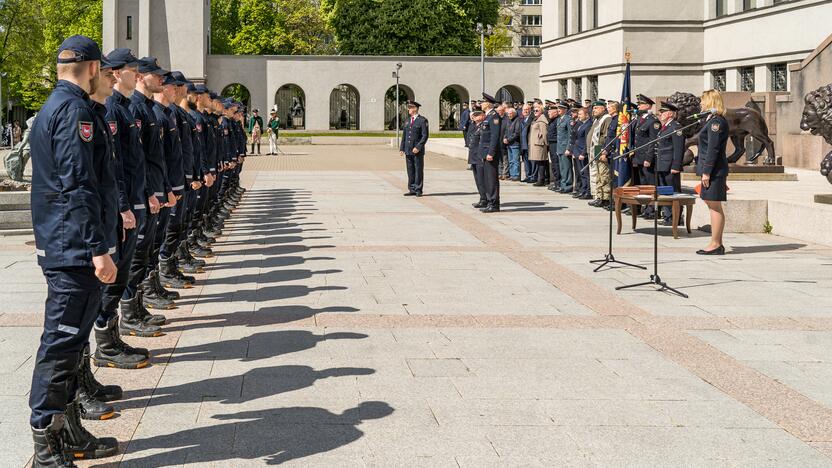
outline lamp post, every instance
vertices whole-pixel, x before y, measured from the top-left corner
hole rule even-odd
[[[493,27],[490,25],[485,26],[481,23],[477,23],[476,30],[479,35],[480,33],[481,45],[481,92],[484,93],[485,91],[485,59],[484,40],[484,36],[493,34]]]
[[[399,111],[400,113],[399,94],[399,86],[400,74],[399,72],[402,67],[402,63],[396,63],[396,69],[392,74],[396,81],[395,97],[396,103],[395,110],[396,132],[396,148],[398,149],[400,145],[400,118]]]

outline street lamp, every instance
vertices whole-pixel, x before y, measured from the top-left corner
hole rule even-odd
[[[398,149],[400,146],[400,121],[399,88],[399,84],[400,74],[399,72],[402,67],[402,63],[396,63],[396,70],[391,74],[396,80],[395,98],[396,100],[395,112],[396,128],[396,148]]]
[[[484,38],[487,35],[493,35],[493,27],[490,25],[485,26],[481,23],[477,23],[476,30],[479,35],[480,33],[481,45],[481,92],[484,93],[485,91],[485,61]]]

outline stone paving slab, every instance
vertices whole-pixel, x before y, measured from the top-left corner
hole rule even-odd
[[[486,218],[470,208],[472,177],[459,164],[434,158],[428,166],[428,196],[417,200],[401,197],[402,172],[369,172],[367,160],[389,171],[388,150],[362,147],[370,160],[341,159],[341,170],[303,172],[303,168],[334,163],[330,153],[248,163],[244,181],[250,188],[215,249],[218,253],[196,288],[185,291],[161,338],[127,340],[153,349],[152,367],[136,371],[96,369],[99,380],[126,388],[117,419],[87,423],[93,433],[115,435],[122,441],[121,453],[112,459],[81,464],[94,466],[443,466],[832,466],[832,402],[829,351],[832,347],[831,250],[774,236],[730,234],[731,256],[702,260],[691,253],[703,243],[702,236],[661,237],[663,277],[692,295],[688,301],[647,290],[616,292],[614,286],[643,279],[645,272],[618,268],[595,274],[587,262],[605,251],[606,215],[570,198],[518,184],[504,184],[505,212]],[[0,449],[1,466],[23,466],[31,455],[27,399],[44,293],[42,278],[25,237],[2,239],[0,280],[18,288],[0,298]],[[616,253],[649,265],[653,237],[641,231],[615,237]]]

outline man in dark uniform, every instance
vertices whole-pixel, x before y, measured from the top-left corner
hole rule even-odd
[[[487,204],[487,200],[484,179],[484,174],[482,154],[480,152],[480,125],[483,119],[484,114],[481,110],[476,110],[471,113],[470,117],[471,121],[468,127],[468,132],[465,139],[468,150],[468,163],[471,167],[479,197],[479,201],[473,204],[473,208],[484,208]]]
[[[671,135],[658,142],[658,159],[655,169],[658,173],[659,185],[672,186],[675,193],[681,192],[681,177],[683,157],[686,150],[685,143],[685,138],[679,130],[682,125],[675,119],[678,109],[674,104],[662,101],[659,109],[661,125],[658,135],[659,137]],[[663,225],[672,225],[672,207],[663,207]],[[684,223],[683,218],[680,217],[680,226]]]
[[[195,129],[193,140],[194,150],[194,166],[195,182],[200,182],[197,187],[192,183],[194,194],[191,214],[190,231],[184,243],[180,243],[178,258],[184,272],[191,273],[199,273],[205,265],[206,261],[194,257],[191,252],[192,245],[198,249],[209,245],[215,238],[205,234],[207,222],[206,210],[208,198],[208,191],[213,184],[216,171],[213,153],[213,134],[209,127],[205,113],[207,104],[210,100],[207,88],[203,85],[190,84],[188,88],[188,95],[187,99],[189,107],[188,113]]]
[[[467,101],[461,104],[462,108],[460,118],[459,130],[463,132],[463,136],[468,134],[468,128],[471,122],[470,116],[471,110],[469,110]]]
[[[45,307],[44,329],[36,356],[29,401],[35,453],[33,466],[73,466],[69,459],[112,456],[117,450],[117,442],[114,438],[97,439],[81,426],[77,396],[79,360],[100,307],[102,283],[109,284],[116,280],[117,268],[110,255],[116,254],[118,207],[112,148],[104,130],[95,126],[96,119],[88,94],[98,88],[101,54],[98,44],[85,36],[71,36],[60,45],[57,58],[58,83],[34,122],[30,138],[33,168],[32,181],[32,213],[37,259],[46,279],[48,291]]]
[[[419,114],[420,103],[411,100],[407,105],[409,117],[403,128],[403,133],[400,145],[400,155],[405,157],[408,176],[408,192],[403,195],[422,197],[424,181],[424,159],[425,145],[429,137],[428,124],[427,119]]]
[[[639,148],[634,154],[632,160],[633,185],[653,185],[655,181],[654,167],[655,163],[655,144],[644,146],[650,141],[655,140],[658,135],[661,125],[657,118],[652,114],[651,109],[656,102],[640,93],[637,97],[638,109],[636,120],[632,125],[632,147]],[[649,204],[644,210],[643,218],[652,219],[655,208]]]
[[[495,110],[495,106],[499,105],[493,97],[483,92],[483,100],[482,109],[486,113],[480,129],[480,154],[484,162],[483,169],[487,205],[480,210],[485,213],[500,212],[499,176],[499,163],[503,157],[501,136],[502,120],[500,116]]]
[[[557,136],[558,138],[557,127],[558,115],[556,105],[553,101],[546,100],[547,117],[549,121],[547,129],[547,139],[549,155],[549,170],[546,175],[550,183],[547,188],[553,191],[557,190],[560,186],[561,182],[561,178],[559,162],[557,154]]]

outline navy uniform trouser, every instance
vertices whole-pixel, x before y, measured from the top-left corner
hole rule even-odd
[[[164,234],[164,237],[160,252],[163,258],[168,258],[175,253],[178,247],[186,228],[188,208],[192,194],[192,190],[185,190],[181,199],[177,201],[176,205],[169,209],[168,218],[168,224]]]
[[[561,181],[560,166],[558,157],[556,149],[556,143],[550,143],[548,148],[549,154],[549,166],[550,170],[546,173],[551,175],[550,182],[558,186],[559,186]]]
[[[491,161],[484,161],[483,170],[484,180],[486,191],[486,200],[489,205],[499,206],[500,204],[499,167],[500,159],[495,159]]]
[[[129,280],[130,270],[136,250],[138,242],[138,237],[146,222],[146,214],[147,210],[146,207],[141,209],[134,209],[133,213],[136,219],[136,228],[124,231],[125,235],[120,245],[118,261],[116,264],[117,268],[117,274],[116,279],[112,284],[108,284],[103,287],[102,293],[101,308],[99,312],[99,322],[106,322],[112,317],[116,315],[119,301],[123,296]]]
[[[69,268],[42,270],[46,279],[48,291],[45,306],[44,327],[36,357],[29,401],[31,411],[30,424],[36,428],[45,428],[51,421],[52,415],[65,413],[67,404],[74,399],[78,387],[77,372],[81,352],[88,341],[89,335],[101,304],[101,284],[94,274],[94,267],[73,267]]]
[[[150,261],[150,256],[153,249],[154,241],[157,228],[157,219],[160,214],[151,214],[149,210],[145,210],[144,223],[143,227],[137,231],[137,244],[130,267],[127,284],[122,297],[124,299],[130,299],[135,297],[138,286],[145,278],[147,274]]]
[[[408,177],[408,191],[420,193],[423,191],[424,165],[424,154],[408,154],[405,156],[406,160],[406,165]]]
[[[580,180],[579,189],[579,193],[582,195],[591,193],[588,164],[589,161],[588,156],[585,155],[583,161],[577,157],[575,158],[577,166],[576,173],[580,176],[575,178]]]
[[[639,179],[641,184],[646,185],[655,185],[656,181],[656,174],[653,166],[648,167],[644,167],[642,163],[639,169]],[[655,208],[651,203],[644,208],[644,214],[651,214],[655,212]]]
[[[681,174],[673,174],[669,171],[665,172],[660,170],[658,173],[659,185],[664,186],[672,186],[675,193],[681,193]],[[661,208],[662,210],[664,219],[670,220],[672,216],[672,207],[666,206]],[[684,210],[683,206],[681,210]],[[680,217],[683,212],[680,213]]]
[[[484,179],[484,163],[475,163],[471,165],[471,169],[474,177],[475,183],[479,196],[479,201],[483,203],[487,201],[486,191],[486,187]]]

